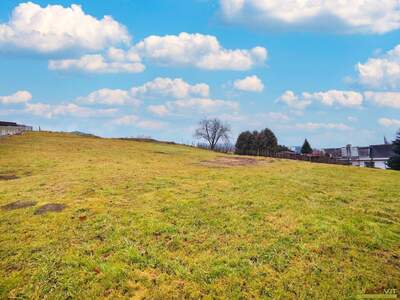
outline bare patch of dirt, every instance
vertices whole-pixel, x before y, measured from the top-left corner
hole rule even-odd
[[[255,165],[257,164],[261,161],[253,158],[243,157],[219,157],[215,159],[207,161],[201,161],[200,164],[204,166],[217,167],[229,167],[242,166]]]
[[[4,175],[0,175],[0,182],[1,180],[5,181],[18,179],[19,177],[14,174],[10,174],[6,175],[2,174]]]
[[[1,207],[2,210],[6,210],[7,211],[19,209],[35,206],[37,203],[37,201],[29,201],[19,200],[5,205]]]
[[[49,212],[59,212],[63,211],[66,207],[66,205],[57,203],[48,203],[50,204],[46,204],[37,208],[35,212],[35,215],[41,215],[45,214]]]

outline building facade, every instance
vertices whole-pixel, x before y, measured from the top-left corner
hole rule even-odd
[[[340,148],[336,148],[324,149],[325,155],[336,159],[350,162],[352,166],[375,168],[384,169],[388,169],[386,164],[390,157],[394,155],[393,150],[393,145],[389,144],[383,144],[381,145],[372,145],[365,147],[354,147],[350,145]]]
[[[0,136],[6,136],[11,135],[20,134],[26,131],[31,131],[34,129],[30,126],[22,125],[12,122],[6,122],[0,121]]]

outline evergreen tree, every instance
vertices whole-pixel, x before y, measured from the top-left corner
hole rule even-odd
[[[235,152],[236,154],[247,155],[251,154],[251,152],[253,149],[254,142],[254,138],[253,134],[249,131],[244,131],[246,132],[242,132],[238,137],[235,147]]]
[[[258,140],[259,140],[259,148],[261,152],[265,152],[267,151],[272,152],[276,152],[277,150],[278,145],[278,141],[275,135],[270,129],[266,128],[260,132]]]
[[[390,169],[396,170],[400,170],[400,129],[397,134],[397,138],[396,139],[393,143],[393,149],[394,155],[388,160],[387,164]]]
[[[283,145],[278,145],[277,148],[277,152],[291,152],[291,151],[287,146]]]
[[[313,151],[311,146],[307,139],[305,139],[304,143],[301,149],[301,153],[304,154],[311,154]]]
[[[260,132],[256,131],[251,132],[247,131],[241,133],[238,138],[235,146],[236,150],[235,149],[236,154],[259,155],[263,155],[267,152],[277,152],[278,143],[277,139],[274,133],[270,129],[266,128]]]

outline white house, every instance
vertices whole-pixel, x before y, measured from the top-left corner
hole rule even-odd
[[[11,135],[20,134],[26,131],[31,131],[34,129],[30,126],[27,126],[18,124],[13,122],[8,122],[0,121],[0,136],[4,136]]]
[[[345,147],[339,148],[324,149],[325,154],[333,158],[345,161],[349,161],[353,166],[366,167],[384,169],[388,169],[386,164],[390,157],[394,154],[392,148],[393,146],[390,144],[384,144],[380,145],[373,145],[365,147],[352,147],[350,144]]]

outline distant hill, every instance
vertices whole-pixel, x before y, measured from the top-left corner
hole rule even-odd
[[[79,136],[90,137],[100,138],[101,137],[92,134],[79,131],[75,131],[71,132],[68,133],[72,134],[77,135]]]

